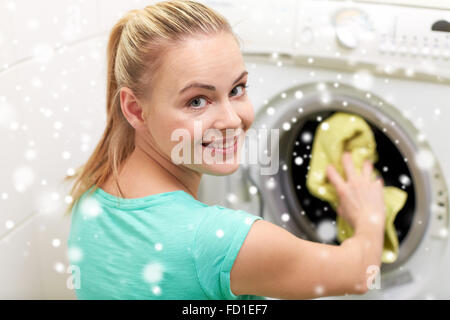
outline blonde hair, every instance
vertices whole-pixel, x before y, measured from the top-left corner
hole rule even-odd
[[[114,183],[121,197],[124,197],[118,182],[118,169],[122,163],[134,150],[135,129],[128,123],[121,110],[119,93],[122,87],[127,87],[132,90],[137,99],[148,99],[151,89],[152,78],[163,62],[164,53],[179,44],[185,39],[201,34],[206,35],[228,32],[234,37],[241,48],[240,38],[233,32],[226,18],[205,5],[194,1],[174,0],[160,2],[146,7],[141,10],[132,10],[126,13],[113,27],[110,33],[107,49],[107,86],[106,107],[107,117],[105,130],[96,148],[86,163],[75,170],[75,174],[64,178],[64,182],[75,180],[69,195],[73,198],[65,213],[70,215],[75,204],[84,193],[92,187],[91,195],[112,173]]]

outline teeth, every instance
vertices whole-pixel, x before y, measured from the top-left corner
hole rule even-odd
[[[207,146],[210,147],[220,149],[226,149],[232,147],[235,143],[235,139],[231,141],[226,143],[225,145],[222,143],[211,143]]]
[[[210,144],[211,147],[216,148],[223,149],[221,148],[225,149],[230,147],[234,145],[234,142],[230,142],[232,143],[228,143],[224,145],[222,144],[218,144],[214,143]]]

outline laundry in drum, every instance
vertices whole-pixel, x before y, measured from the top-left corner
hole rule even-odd
[[[331,163],[341,175],[345,177],[341,160],[343,152],[350,152],[357,172],[361,172],[364,161],[369,159],[374,165],[378,160],[374,135],[368,123],[358,115],[347,113],[337,112],[325,120],[317,127],[312,149],[309,174],[307,176],[306,186],[312,195],[330,204],[335,211],[339,203],[339,199],[333,185],[326,179],[326,169]],[[384,243],[382,258],[382,263],[393,263],[398,259],[399,243],[394,223],[397,214],[405,205],[407,198],[407,192],[395,187],[387,186],[383,189],[386,212],[386,217]],[[353,228],[341,217],[337,215],[337,240],[341,242],[355,234]],[[377,177],[378,173],[374,168],[373,179]]]

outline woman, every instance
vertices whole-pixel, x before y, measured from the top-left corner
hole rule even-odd
[[[225,175],[235,172],[239,165],[239,151],[254,117],[252,105],[246,93],[247,73],[237,38],[225,18],[204,5],[189,1],[168,1],[131,11],[113,27],[108,44],[107,125],[103,137],[87,163],[78,170],[71,195],[73,199],[71,232],[68,242],[70,262],[78,280],[76,293],[79,299],[257,299],[263,296],[284,299],[302,299],[349,294],[361,294],[367,291],[371,275],[366,272],[370,266],[380,266],[384,229],[384,208],[381,180],[371,181],[372,165],[366,162],[361,174],[357,173],[348,154],[343,159],[347,180],[342,179],[333,167],[328,168],[327,176],[337,189],[341,201],[338,212],[355,228],[355,235],[338,246],[327,245],[302,240],[282,228],[244,211],[206,205],[196,199],[202,174]],[[182,139],[173,139],[175,132],[183,132]],[[227,156],[227,161],[218,161],[218,155]]]

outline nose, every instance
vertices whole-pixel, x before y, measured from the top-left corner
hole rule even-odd
[[[232,104],[228,100],[219,107],[217,111],[218,112],[216,120],[214,126],[217,129],[221,130],[239,128],[242,123],[242,119],[236,111]]]

